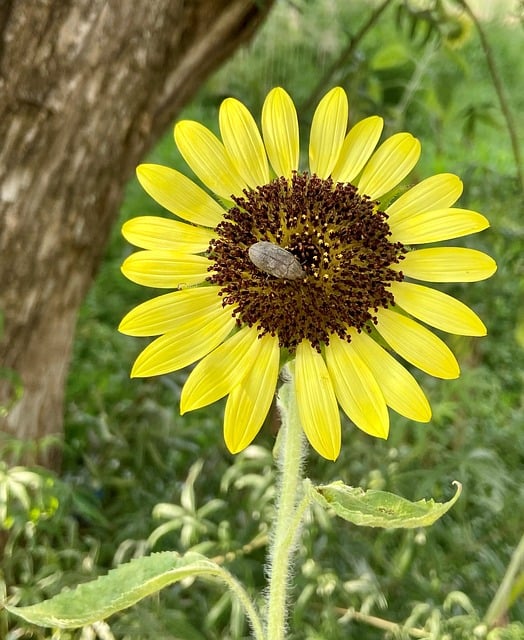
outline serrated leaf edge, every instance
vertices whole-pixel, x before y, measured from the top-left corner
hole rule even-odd
[[[366,526],[374,528],[416,528],[430,526],[448,512],[450,508],[454,505],[460,496],[462,491],[462,484],[456,480],[451,483],[457,488],[455,494],[449,501],[442,503],[435,502],[433,498],[427,499],[423,499],[413,502],[403,497],[393,493],[376,490],[371,490],[365,491],[359,487],[351,487],[346,485],[341,481],[336,481],[327,485],[323,485],[315,486],[307,480],[306,489],[315,502],[326,508],[334,510],[334,505],[322,494],[326,489],[341,488],[354,489],[361,496],[382,494],[392,496],[401,501],[410,505],[425,506],[435,507],[435,516],[432,520],[430,514],[426,513],[408,518],[404,518],[401,516],[391,517],[387,524],[370,524],[368,514],[361,513],[362,517],[358,518],[358,512],[351,518],[346,518],[338,513],[336,515],[357,526]],[[428,514],[431,521],[423,523],[423,520],[428,518]],[[385,521],[388,518],[384,516]]]

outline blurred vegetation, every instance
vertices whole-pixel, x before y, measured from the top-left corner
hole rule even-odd
[[[453,510],[429,530],[385,531],[353,527],[313,509],[303,533],[295,575],[294,640],[425,638],[437,640],[515,640],[524,638],[523,561],[514,558],[514,573],[506,580],[505,603],[489,621],[485,618],[523,533],[524,403],[524,225],[517,169],[507,126],[474,25],[457,2],[391,0],[384,2],[280,0],[254,42],[210,79],[183,115],[217,129],[217,109],[224,96],[235,95],[258,114],[267,91],[278,83],[287,89],[299,107],[302,131],[306,133],[317,98],[334,84],[344,85],[350,96],[352,122],[376,112],[386,117],[386,135],[405,128],[423,141],[423,156],[409,183],[443,170],[459,174],[466,184],[461,206],[485,212],[492,224],[491,230],[463,242],[493,254],[500,267],[489,281],[445,288],[477,310],[489,328],[485,339],[446,337],[463,366],[459,380],[441,382],[415,372],[430,399],[435,414],[429,425],[414,424],[393,413],[390,439],[385,442],[370,438],[345,422],[341,457],[334,464],[310,455],[307,475],[324,483],[339,478],[349,484],[398,492],[408,498],[449,499],[455,478],[464,484],[464,494]],[[272,434],[265,429],[246,452],[234,457],[226,451],[221,434],[222,404],[179,417],[179,394],[187,372],[147,380],[129,380],[129,367],[145,341],[118,335],[116,325],[127,310],[153,293],[124,280],[118,266],[131,249],[121,237],[118,224],[96,283],[82,309],[67,392],[66,436],[63,475],[0,464],[0,540],[5,547],[0,566],[0,586],[11,603],[30,604],[107,571],[112,566],[152,551],[196,549],[222,561],[256,593],[263,589],[265,544],[273,497]],[[178,584],[99,625],[70,633],[22,626],[0,611],[0,638],[208,640],[249,637],[241,612],[223,589],[195,582]],[[513,114],[524,111],[524,92],[521,70],[523,4],[510,8],[483,25]],[[131,181],[120,219],[163,212]],[[188,173],[168,133],[149,158]],[[3,442],[0,459],[15,458],[23,443]]]

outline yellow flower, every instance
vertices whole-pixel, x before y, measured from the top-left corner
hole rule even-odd
[[[227,396],[223,431],[227,448],[235,453],[249,445],[262,425],[275,394],[281,362],[292,358],[299,414],[305,433],[315,450],[328,459],[337,459],[341,443],[339,405],[356,426],[375,437],[386,438],[389,430],[388,406],[408,418],[423,422],[431,418],[430,404],[413,376],[381,344],[386,344],[407,362],[436,377],[457,378],[460,369],[452,352],[425,324],[457,335],[485,336],[486,328],[474,312],[451,296],[413,281],[442,282],[467,282],[485,279],[495,273],[495,261],[480,251],[458,247],[412,248],[478,232],[488,227],[488,220],[474,211],[452,207],[462,193],[460,178],[446,173],[427,178],[390,203],[385,196],[399,185],[419,160],[420,142],[408,133],[395,133],[376,148],[384,125],[380,116],[367,117],[348,130],[348,100],[342,88],[331,89],[318,105],[311,125],[308,172],[299,171],[299,135],[297,114],[290,96],[278,87],[269,93],[262,108],[261,131],[245,105],[231,97],[223,102],[218,116],[222,141],[198,122],[182,121],[175,126],[175,141],[185,161],[216,199],[178,171],[150,163],[138,167],[137,176],[146,193],[184,222],[152,216],[132,219],[122,227],[126,240],[143,249],[126,259],[121,269],[128,278],[142,285],[176,290],[136,306],[122,321],[120,331],[133,336],[159,336],[137,357],[131,376],[153,376],[175,371],[198,361],[188,378],[181,394],[181,413],[200,408]]]

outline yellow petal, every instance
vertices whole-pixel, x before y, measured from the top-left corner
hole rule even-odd
[[[269,183],[269,169],[264,145],[255,121],[248,109],[239,101],[233,98],[228,98],[222,102],[219,113],[219,124],[223,143],[233,164],[245,182],[252,188]]]
[[[409,133],[397,133],[386,140],[373,155],[364,169],[358,184],[358,190],[360,194],[369,196],[373,200],[378,198],[393,189],[406,177],[416,164],[419,158],[421,149],[420,142]]]
[[[122,234],[128,242],[143,249],[160,250],[166,249],[188,253],[200,253],[207,250],[211,239],[217,236],[215,232],[205,228],[186,224],[178,221],[155,216],[140,216],[125,222],[122,228]]]
[[[377,144],[383,129],[383,119],[377,116],[371,116],[359,122],[353,126],[347,135],[342,146],[338,161],[332,172],[333,181],[341,182],[351,182],[360,172],[372,154]]]
[[[280,349],[277,337],[266,335],[260,339],[260,352],[251,369],[241,383],[234,387],[227,399],[224,418],[224,437],[226,445],[231,453],[236,453],[241,451],[250,444],[260,429],[268,413],[275,394],[279,368]]]
[[[435,242],[459,237],[484,230],[489,226],[488,220],[482,215],[474,211],[457,208],[447,208],[416,214],[399,221],[394,219],[387,221],[392,231],[391,241],[406,244],[417,244]]]
[[[434,334],[413,320],[388,309],[379,309],[376,315],[378,319],[377,330],[390,346],[404,359],[428,374],[445,379],[457,378],[460,373],[459,365],[447,345]]]
[[[209,405],[230,393],[234,387],[240,384],[253,367],[260,352],[261,345],[256,327],[244,327],[225,342],[221,344],[198,363],[189,376],[183,388],[180,403],[181,414]]]
[[[306,435],[313,448],[321,455],[330,460],[335,460],[339,455],[341,443],[341,437],[340,416],[334,391],[326,365],[321,355],[311,345],[308,340],[304,340],[297,346],[295,369],[295,386],[299,416]]]
[[[345,91],[339,87],[335,87],[324,96],[317,107],[313,117],[310,135],[309,158],[310,172],[322,178],[327,178],[337,162],[346,132],[348,119],[348,101]]]
[[[222,304],[222,299],[218,294],[220,287],[216,286],[207,286],[178,291],[159,296],[143,303],[132,309],[122,320],[119,327],[119,331],[127,335],[136,336],[152,336],[175,331],[184,323],[203,317],[207,322],[215,317],[223,315],[224,311]],[[231,315],[231,311],[225,310],[226,314]]]
[[[395,358],[379,345],[365,332],[359,333],[351,331],[351,343],[356,351],[368,366],[380,387],[388,406],[405,417],[421,422],[428,422],[431,418],[431,409],[428,401],[423,391],[415,379]]]
[[[291,98],[282,88],[278,87],[269,92],[264,103],[262,111],[262,129],[265,146],[271,165],[277,176],[291,177],[294,170],[298,170],[299,152],[299,134],[298,119],[295,107]]]
[[[486,328],[478,316],[468,307],[461,302],[450,296],[434,289],[407,282],[393,282],[390,287],[396,303],[406,311],[418,319],[434,327],[456,335],[484,336],[487,332]]]
[[[175,127],[174,133],[175,141],[184,159],[201,181],[212,191],[221,197],[230,200],[232,195],[241,195],[246,186],[246,182],[241,178],[224,146],[212,132],[198,122],[192,121],[180,121]]]
[[[399,223],[405,218],[431,210],[451,207],[461,195],[463,188],[462,182],[456,175],[448,173],[442,173],[427,178],[407,191],[397,199],[385,210],[389,217],[391,223],[393,222]]]
[[[138,180],[145,191],[161,205],[184,220],[197,224],[215,228],[223,218],[224,210],[215,200],[188,178],[179,172],[164,166],[151,164],[143,164],[138,166],[136,172]]]
[[[133,253],[125,260],[121,267],[122,273],[130,280],[141,285],[159,288],[181,288],[199,284],[205,280],[209,275],[208,267],[212,264],[206,257],[167,250],[159,250],[153,251],[147,250]]]
[[[176,331],[169,332],[153,341],[141,352],[136,360],[131,373],[131,377],[145,377],[164,374],[184,368],[203,357],[225,340],[235,325],[235,321],[227,311],[222,310],[220,316],[210,317],[202,316],[180,324]]]
[[[390,265],[396,271],[402,271],[404,275],[415,279],[431,282],[472,282],[486,279],[495,273],[497,267],[495,261],[488,255],[478,250],[458,247],[438,247],[412,251],[406,254],[399,264]]]
[[[387,438],[389,431],[389,417],[385,400],[380,388],[371,371],[355,350],[351,344],[335,335],[331,335],[329,344],[325,350],[327,366],[337,399],[345,413],[354,423],[359,428],[370,435],[381,438]]]

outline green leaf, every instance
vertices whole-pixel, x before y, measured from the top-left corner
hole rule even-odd
[[[363,526],[389,528],[412,528],[428,526],[432,524],[449,510],[459,498],[462,488],[460,483],[454,482],[457,488],[455,495],[451,500],[445,503],[435,503],[432,499],[413,502],[391,493],[375,490],[364,491],[360,488],[349,487],[339,481],[330,484],[315,487],[311,484],[310,492],[313,499],[325,508],[332,508],[338,516],[356,525]]]
[[[29,622],[37,625],[63,628],[77,628],[103,619],[129,606],[169,585],[188,577],[203,576],[225,578],[226,570],[199,554],[190,552],[182,556],[174,552],[162,552],[133,560],[110,571],[107,575],[90,582],[82,584],[71,590],[65,590],[56,596],[41,603],[24,607],[4,606],[9,612]]]

